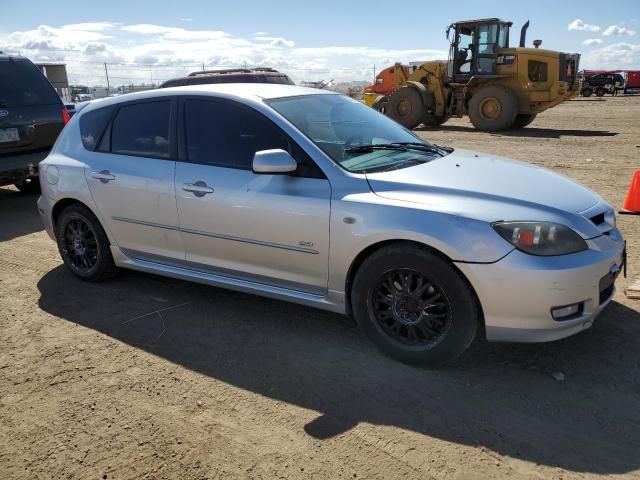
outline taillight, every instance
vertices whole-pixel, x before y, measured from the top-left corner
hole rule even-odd
[[[66,107],[63,107],[61,112],[62,114],[62,118],[65,126],[70,120],[70,116],[68,111]]]

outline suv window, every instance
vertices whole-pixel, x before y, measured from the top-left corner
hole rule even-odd
[[[30,61],[23,59],[9,59],[0,61],[0,106],[5,106],[9,107],[20,106],[52,104],[61,103],[61,100],[52,86],[40,70]]]
[[[188,161],[222,167],[251,170],[254,154],[258,151],[270,149],[281,149],[289,152],[298,163],[297,175],[314,178],[325,178],[323,173],[306,153],[278,127],[270,120],[251,108],[233,102],[209,100],[187,99],[185,103],[185,116],[184,127]]]
[[[83,146],[88,150],[94,151],[102,135],[104,130],[110,119],[114,110],[115,106],[112,105],[87,112],[80,117],[80,129]]]
[[[111,153],[166,159],[170,158],[169,141],[170,120],[171,100],[157,101],[132,104],[126,104],[120,107],[113,121],[111,132]]]

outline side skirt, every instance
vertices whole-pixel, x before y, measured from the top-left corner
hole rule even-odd
[[[134,258],[125,255],[119,247],[111,245],[110,249],[117,267],[130,269],[213,286],[262,296],[295,303],[341,314],[345,314],[344,292],[329,290],[327,295],[317,295],[299,291],[230,277],[201,271]]]

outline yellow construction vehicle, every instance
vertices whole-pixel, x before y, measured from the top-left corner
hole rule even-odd
[[[449,118],[468,115],[474,126],[480,130],[491,131],[524,127],[531,123],[539,113],[579,94],[580,88],[577,74],[580,55],[540,49],[541,40],[533,41],[535,48],[525,48],[526,32],[530,22],[525,23],[521,31],[519,48],[509,47],[509,30],[513,23],[494,18],[455,22],[447,28],[447,37],[451,43],[449,61],[430,61],[408,70],[398,63],[394,67],[395,91],[390,95],[365,94],[365,102],[408,128],[414,128],[421,124],[429,127],[440,126]]]

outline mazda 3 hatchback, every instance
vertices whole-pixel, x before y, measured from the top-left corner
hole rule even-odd
[[[61,256],[72,273],[90,282],[111,278],[119,268],[128,268],[267,296],[354,316],[364,333],[384,352],[404,362],[441,362],[463,353],[479,331],[490,341],[542,342],[562,338],[588,328],[614,295],[614,282],[625,261],[624,241],[616,226],[614,209],[593,192],[557,174],[527,164],[490,155],[430,144],[381,114],[345,96],[316,89],[266,84],[230,84],[170,88],[92,102],[71,119],[48,158],[41,164],[42,195],[37,203],[48,233],[57,242]]]

